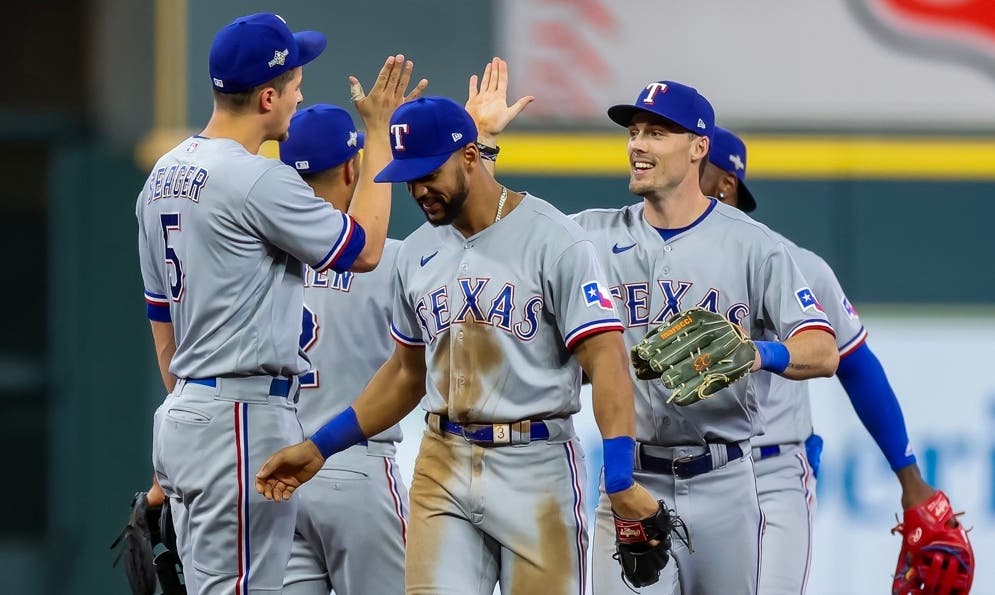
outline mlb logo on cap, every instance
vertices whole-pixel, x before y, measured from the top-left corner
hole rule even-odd
[[[662,80],[646,84],[633,104],[624,104],[612,106],[608,111],[609,119],[622,126],[629,126],[635,114],[642,112],[652,113],[677,124],[688,131],[703,136],[712,137],[715,117],[713,108],[706,98],[694,88],[677,82]]]
[[[364,135],[358,132],[349,113],[343,108],[328,104],[317,104],[296,112],[291,120],[287,140],[280,143],[280,157],[283,162],[301,173],[314,173],[335,167],[347,161],[359,152],[364,142]]]
[[[310,62],[324,51],[328,41],[322,33],[314,31],[292,33],[284,20],[274,13],[258,13],[238,18],[218,32],[211,46],[209,62],[213,86],[218,92],[229,93],[242,92],[273,79],[287,71]]]
[[[477,139],[477,129],[471,117],[461,105],[446,97],[423,97],[402,104],[391,117],[390,130],[393,159],[375,178],[375,182],[408,182],[422,178],[438,169],[456,152]]]

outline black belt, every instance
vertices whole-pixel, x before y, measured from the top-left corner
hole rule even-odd
[[[675,459],[660,458],[647,454],[641,447],[638,454],[641,470],[664,474],[673,475],[679,478],[688,479],[708,472],[714,469],[712,453],[708,451],[703,454]],[[730,462],[741,458],[744,453],[738,444],[733,443],[725,445]]]

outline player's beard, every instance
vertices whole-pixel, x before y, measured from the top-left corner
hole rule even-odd
[[[437,227],[450,224],[457,219],[462,212],[468,195],[468,188],[465,175],[462,171],[459,171],[459,189],[450,196],[448,200],[438,200],[443,212],[441,217],[437,219],[432,219],[427,212],[423,212],[430,224]]]

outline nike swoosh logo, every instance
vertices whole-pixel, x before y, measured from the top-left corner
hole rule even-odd
[[[438,251],[435,252],[429,255],[421,257],[420,261],[420,265],[423,267],[438,254]]]
[[[612,252],[615,254],[620,254],[627,251],[631,249],[637,245],[636,243],[631,244],[631,245],[619,247],[618,243],[615,243],[612,248]]]

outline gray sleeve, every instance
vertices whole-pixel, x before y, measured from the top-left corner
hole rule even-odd
[[[810,252],[804,252],[798,256],[798,263],[805,276],[812,284],[812,289],[818,297],[828,319],[836,331],[836,339],[840,355],[845,356],[861,345],[868,336],[857,313],[847,298],[834,272],[822,258]]]
[[[149,319],[164,322],[170,322],[168,289],[166,281],[161,278],[162,267],[157,266],[157,261],[149,242],[149,232],[146,228],[141,204],[143,197],[140,193],[136,210],[136,217],[138,225],[138,237],[139,259],[144,291],[144,296],[147,307],[147,315]],[[152,230],[153,234],[159,230]]]
[[[425,345],[425,340],[417,318],[418,314],[408,300],[403,285],[400,269],[396,265],[392,277],[390,291],[393,303],[390,330],[391,335],[397,342],[410,347],[420,347]]]
[[[551,268],[545,272],[546,304],[555,317],[557,325],[567,349],[572,350],[584,338],[606,331],[623,331],[624,327],[616,313],[604,274],[593,245],[590,240],[582,240],[571,245],[559,256]]]
[[[767,326],[783,341],[802,331],[816,329],[835,334],[810,284],[804,277],[783,243],[777,242],[767,254],[759,271],[759,278],[754,281],[754,291],[760,290],[762,294],[762,318]]]
[[[330,269],[347,272],[365,246],[365,232],[349,215],[336,210],[327,202],[315,196],[311,188],[289,167],[276,166],[264,172],[246,196],[244,215],[247,225],[265,240],[320,272]]]

